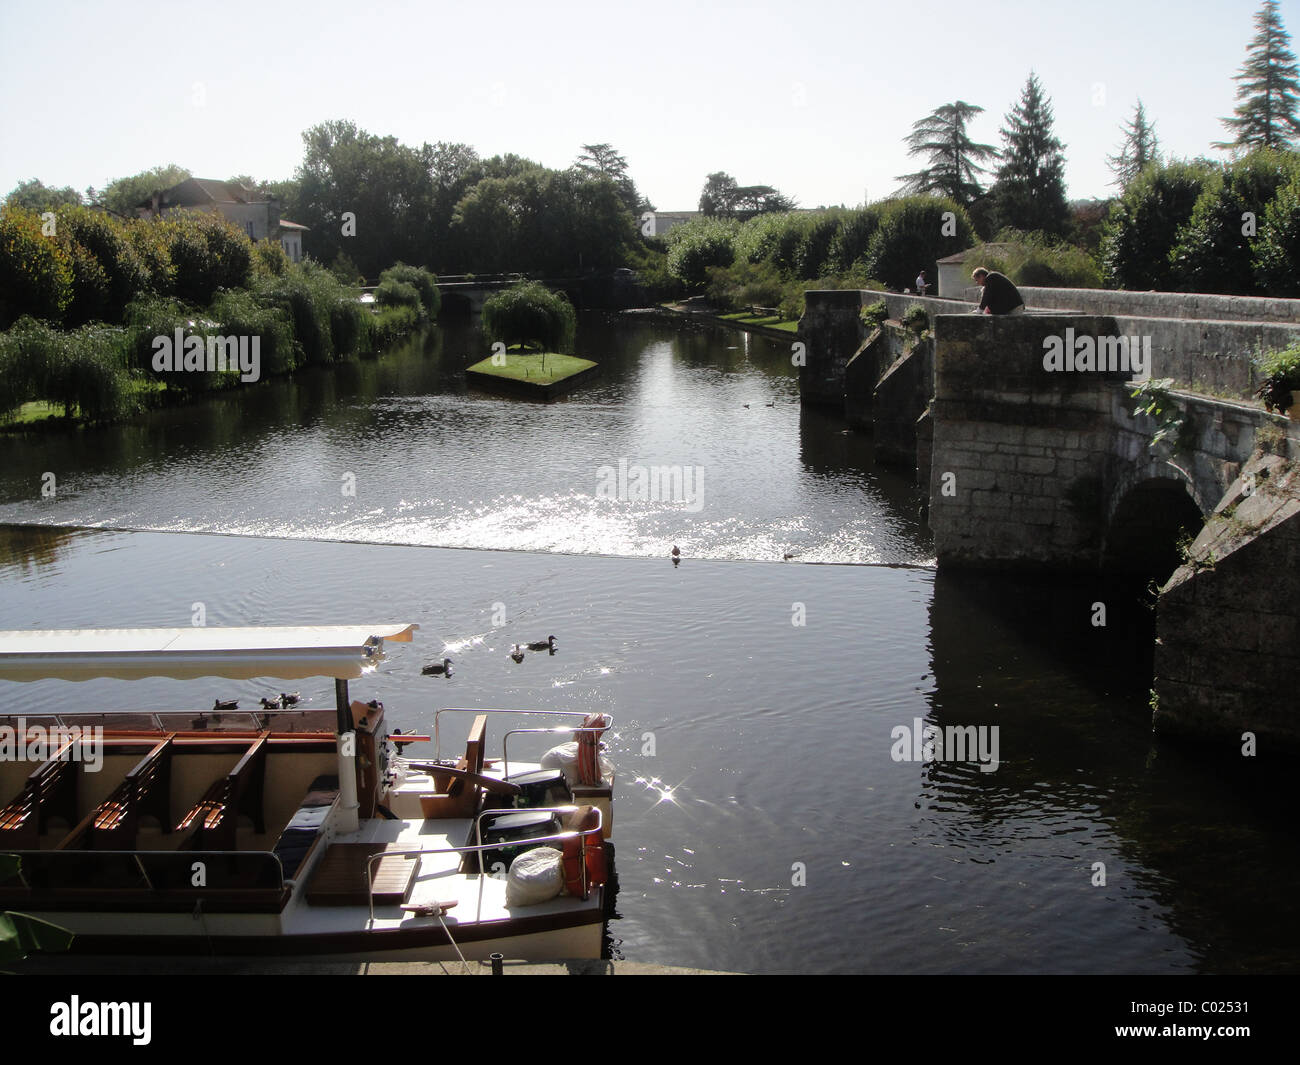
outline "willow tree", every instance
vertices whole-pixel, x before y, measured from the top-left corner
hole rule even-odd
[[[489,340],[512,346],[534,347],[542,351],[564,352],[572,347],[576,330],[576,316],[573,306],[564,295],[553,291],[538,282],[527,282],[498,293],[485,300],[482,313],[484,332]]]

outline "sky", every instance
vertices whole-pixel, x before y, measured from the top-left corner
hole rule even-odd
[[[1033,70],[1053,104],[1057,136],[1065,143],[1067,195],[1072,199],[1113,195],[1107,163],[1140,96],[1165,152],[1223,158],[1210,144],[1226,135],[1219,118],[1230,115],[1260,0],[1131,0],[885,3],[866,0],[725,3],[667,0],[654,6],[536,0],[310,3],[255,2],[0,0],[0,197],[26,178],[80,190],[172,162],[204,178],[288,179],[302,160],[304,129],[338,118],[409,144],[464,141],[484,156],[512,152],[559,169],[574,162],[583,144],[609,142],[625,157],[638,188],[661,210],[695,210],[707,173],[725,170],[741,184],[773,185],[805,207],[871,202],[896,192],[899,176],[920,167],[903,145],[913,123],[941,105],[959,99],[986,108],[969,129],[975,140],[1001,146],[1000,129]],[[1279,9],[1295,52],[1300,31],[1300,0],[1283,0]]]

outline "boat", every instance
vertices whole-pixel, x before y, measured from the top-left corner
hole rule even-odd
[[[394,729],[381,700],[352,698],[349,683],[372,676],[390,642],[411,642],[417,624],[0,632],[0,681],[121,679],[334,680],[334,707],[225,712],[168,710],[47,713],[16,698],[0,712],[0,853],[18,856],[18,871],[0,884],[0,906],[71,930],[73,951],[99,954],[291,956],[325,960],[600,959],[612,874],[612,768],[601,751],[610,716],[577,712],[449,707],[436,712],[432,735]],[[523,760],[523,749],[567,738],[538,761]],[[489,738],[501,744],[499,757],[487,757]],[[528,864],[533,880],[515,873]]]

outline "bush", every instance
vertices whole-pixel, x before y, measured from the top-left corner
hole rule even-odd
[[[859,313],[860,321],[869,330],[878,329],[888,318],[888,309],[885,300],[880,300],[872,304],[863,307]]]
[[[414,285],[390,278],[381,282],[374,291],[375,303],[382,307],[403,306],[411,307],[419,314],[422,310],[422,304],[420,294]]]
[[[915,304],[907,308],[902,317],[902,323],[904,327],[920,335],[929,327],[929,316],[924,306],[919,304]]]
[[[1018,285],[1072,288],[1101,288],[1101,274],[1098,265],[1085,250],[1037,231],[1027,233],[1008,228],[998,233],[996,243],[1002,245],[994,250],[986,250],[987,246],[982,245],[972,249],[970,262],[977,261],[987,269],[1003,273]]]
[[[1167,289],[1171,287],[1170,250],[1174,245],[1179,229],[1190,217],[1200,195],[1218,172],[1212,164],[1178,162],[1164,167],[1154,164],[1146,168],[1128,187],[1123,196],[1112,205],[1102,236],[1100,258],[1104,283],[1117,288],[1134,290]]]
[[[377,352],[408,333],[420,324],[420,312],[411,306],[395,306],[379,311],[368,318],[366,328],[366,338],[367,349]]]
[[[246,235],[221,217],[201,212],[177,211],[163,221],[154,223],[164,228],[170,258],[175,270],[173,284],[174,293],[183,300],[202,306],[210,302],[219,288],[243,287],[247,284],[252,266],[252,243]]]
[[[254,242],[252,254],[252,273],[255,278],[283,277],[288,271],[291,263],[283,248],[278,242],[271,240]]]
[[[849,271],[863,261],[880,221],[880,210],[874,206],[851,211],[844,217],[828,248],[826,264],[830,269],[839,272]]]
[[[504,342],[508,347],[517,344],[538,346],[547,351],[566,352],[571,348],[576,330],[576,317],[573,307],[565,296],[551,291],[538,282],[528,282],[495,294],[484,302],[482,316],[484,332],[489,340]]]
[[[794,276],[801,278],[816,278],[827,270],[830,246],[845,221],[845,211],[832,210],[809,216],[800,241],[793,255],[792,269]]]
[[[7,328],[21,316],[28,315],[59,322],[73,297],[73,266],[63,245],[43,235],[41,218],[34,212],[10,206],[0,207],[0,329]]]
[[[739,224],[731,220],[708,218],[693,220],[670,230],[667,236],[668,252],[667,266],[669,273],[690,290],[699,291],[707,282],[707,269],[711,266],[730,266],[735,258],[734,242]]]
[[[98,310],[81,307],[80,320],[104,318],[114,322],[121,322],[127,304],[151,285],[151,274],[129,238],[130,225],[101,212],[77,206],[61,208],[57,216],[57,231],[61,240],[69,240],[85,249],[97,263],[103,278],[103,306]]]
[[[1281,187],[1300,176],[1300,154],[1262,149],[1226,167],[1220,179],[1212,182],[1203,190],[1169,254],[1173,280],[1182,290],[1243,295],[1258,293],[1254,267],[1255,237],[1243,221],[1248,212],[1258,221]]]
[[[431,320],[437,317],[440,307],[440,294],[438,289],[436,276],[430,272],[421,268],[398,263],[379,274],[380,288],[389,280],[405,283],[411,286],[418,292],[420,305],[425,315]],[[378,291],[375,296],[378,302]]]
[[[898,290],[911,286],[919,270],[925,270],[930,277],[938,277],[937,260],[970,247],[974,240],[974,230],[964,209],[954,201],[945,197],[913,196],[890,201],[882,205],[879,226],[871,239],[865,258],[865,267],[870,276]],[[944,216],[950,211],[955,224],[949,226]]]
[[[754,305],[765,307],[777,307],[782,298],[784,285],[774,266],[769,263],[751,263],[739,258],[731,267],[711,267],[707,268],[708,284],[706,292],[711,305],[725,310],[736,311]]]
[[[1296,177],[1279,189],[1273,200],[1266,207],[1254,247],[1254,274],[1258,285],[1267,295],[1282,297],[1300,297],[1300,177]]]
[[[240,337],[258,337],[261,375],[268,376],[290,372],[296,368],[299,354],[294,342],[293,331],[286,313],[282,308],[260,304],[253,294],[245,290],[231,290],[221,294],[211,307],[211,317],[219,323],[220,335]]]
[[[90,251],[78,242],[65,235],[61,232],[59,239],[72,266],[72,298],[63,314],[63,321],[73,326],[95,321],[103,321],[109,317],[109,279],[101,264]]]

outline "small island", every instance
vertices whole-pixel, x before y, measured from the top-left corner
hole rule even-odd
[[[536,282],[529,282],[492,296],[483,305],[484,332],[493,345],[493,354],[466,369],[467,384],[494,392],[549,401],[572,390],[595,374],[598,363],[565,353],[562,349],[571,349],[576,329],[576,316],[572,305],[564,295],[553,292]]]

